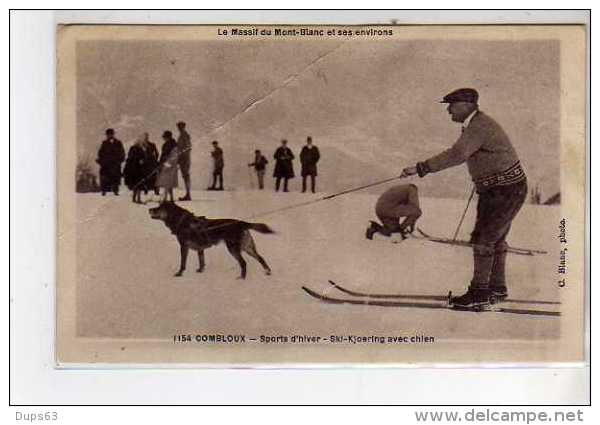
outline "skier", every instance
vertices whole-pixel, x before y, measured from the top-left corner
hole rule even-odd
[[[412,233],[417,220],[421,215],[421,210],[419,205],[418,190],[414,184],[407,185],[396,185],[385,191],[378,199],[375,207],[375,211],[377,216],[383,225],[372,220],[366,231],[366,238],[371,240],[376,232],[388,237],[398,233],[400,239],[396,238],[393,242],[399,242],[406,239],[406,233]],[[401,224],[400,217],[406,217]]]
[[[451,300],[452,306],[470,308],[488,305],[492,296],[503,300],[508,294],[505,277],[505,267],[507,248],[506,238],[513,220],[523,204],[528,193],[526,177],[516,153],[508,137],[500,125],[478,108],[478,92],[471,88],[463,88],[454,91],[445,96],[440,103],[449,103],[447,110],[454,122],[462,123],[462,133],[454,145],[445,151],[415,165],[404,169],[401,176],[405,177],[417,174],[421,177],[466,162],[477,192],[479,196],[476,222],[470,241],[474,246],[474,268],[473,277],[466,293]]]

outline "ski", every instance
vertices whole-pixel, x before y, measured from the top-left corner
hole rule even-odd
[[[418,300],[443,301],[447,301],[448,297],[446,296],[435,295],[413,294],[394,294],[372,293],[368,293],[351,290],[344,287],[331,280],[327,280],[331,285],[338,290],[346,294],[358,297],[363,297],[379,299],[409,299]]]
[[[435,237],[428,234],[424,232],[424,231],[417,227],[416,230],[420,236],[415,235],[411,233],[411,237],[418,239],[427,240],[432,242],[468,247],[473,247],[477,246],[477,245],[464,240],[454,239]],[[541,250],[521,248],[512,247],[508,247],[507,252],[514,254],[521,255],[525,255],[532,256],[536,254],[547,254],[547,251]]]
[[[448,296],[434,295],[412,294],[394,294],[372,293],[361,292],[348,289],[331,280],[327,280],[331,285],[339,291],[352,296],[361,297],[380,299],[406,299],[440,301],[448,300]],[[560,305],[562,302],[554,301],[531,300],[513,299],[508,298],[502,301],[511,303],[522,304],[554,305]]]
[[[336,304],[343,304],[366,305],[388,307],[404,307],[438,309],[448,309],[447,298],[445,296],[443,302],[430,303],[424,302],[388,301],[373,299],[345,299],[328,296],[317,292],[302,285],[302,289],[311,296],[324,302]]]
[[[489,306],[485,309],[456,308],[448,305],[448,297],[444,297],[445,301],[433,302],[403,301],[396,301],[376,299],[338,298],[322,294],[302,285],[303,290],[312,297],[324,302],[334,304],[342,304],[363,305],[385,307],[416,308],[433,309],[441,310],[440,309],[481,313],[490,312],[542,316],[550,316],[552,317],[561,316],[561,312],[529,309],[518,309],[499,307],[498,304]]]

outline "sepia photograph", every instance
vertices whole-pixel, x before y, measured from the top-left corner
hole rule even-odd
[[[583,25],[390,25],[379,26],[254,25],[58,25],[57,30],[57,221],[56,362],[59,367],[152,364],[214,366],[463,365],[578,363],[584,360],[585,347],[586,67],[586,33]]]

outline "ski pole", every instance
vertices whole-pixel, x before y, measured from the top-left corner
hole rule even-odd
[[[453,237],[453,241],[457,239],[458,234],[463,222],[470,204],[475,192],[475,188],[474,186],[471,192],[471,193],[464,211],[457,227]]]

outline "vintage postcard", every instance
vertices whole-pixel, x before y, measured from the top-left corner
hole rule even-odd
[[[57,27],[57,130],[58,232],[56,361],[59,366],[149,364],[225,366],[504,364],[581,362],[585,360],[586,298],[585,261],[586,153],[586,27],[575,25],[368,26],[252,25],[170,26],[63,25]]]

